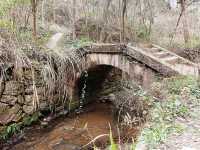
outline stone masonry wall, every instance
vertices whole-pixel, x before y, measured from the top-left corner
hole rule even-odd
[[[19,122],[24,116],[29,115],[36,111],[37,105],[37,104],[33,102],[37,102],[38,99],[39,101],[39,109],[44,109],[48,106],[46,98],[44,94],[45,92],[44,93],[45,88],[42,82],[42,79],[40,75],[39,70],[34,70],[34,75],[35,79],[33,83],[33,74],[30,68],[27,68],[20,71],[21,70],[15,70],[13,63],[9,65],[1,64],[0,68],[1,72],[0,81],[0,125],[6,125],[12,122]],[[15,74],[12,72],[16,72]]]

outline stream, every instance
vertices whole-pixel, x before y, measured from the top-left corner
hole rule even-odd
[[[110,131],[112,131],[113,137],[116,142],[122,142],[120,143],[130,142],[134,138],[135,138],[138,132],[138,128],[133,128],[119,127],[119,125],[113,118],[112,105],[108,103],[95,102],[88,105],[87,108],[83,108],[83,112],[80,114],[72,114],[65,118],[61,117],[54,120],[49,124],[47,128],[43,128],[39,125],[35,125],[28,129],[25,129],[24,134],[23,140],[19,143],[15,145],[10,148],[12,150],[68,150],[89,149],[93,149],[94,145],[103,149],[107,147],[110,143],[109,136]]]

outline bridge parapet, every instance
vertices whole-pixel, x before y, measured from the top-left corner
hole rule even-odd
[[[122,44],[114,44],[106,43],[108,44],[96,43],[98,44],[93,44],[89,46],[85,47],[86,51],[86,54],[98,54],[119,55],[125,55],[143,64],[152,69],[165,76],[171,76],[180,74],[181,75],[192,75],[196,77],[198,77],[199,71],[197,64],[193,63],[186,59],[177,55],[176,54],[156,45],[152,45],[152,47],[148,48],[142,48],[124,45]]]
[[[124,50],[124,48],[127,46],[120,44],[112,44],[108,43],[106,44],[102,43],[104,44],[100,43],[95,43],[91,45],[86,47],[87,51],[87,53],[98,53],[113,54],[122,54]]]

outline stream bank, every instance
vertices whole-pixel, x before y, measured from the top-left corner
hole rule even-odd
[[[109,135],[111,130],[113,134],[115,141],[118,141],[120,135],[121,143],[131,142],[133,137],[134,139],[137,135],[140,128],[136,127],[131,129],[119,126],[121,125],[113,121],[112,111],[111,104],[103,103],[96,102],[91,104],[84,108],[84,112],[78,115],[73,113],[66,118],[59,118],[52,121],[47,128],[43,128],[42,129],[40,125],[36,125],[24,131],[24,136],[21,142],[10,149],[15,150],[15,149],[20,150],[25,150],[23,149],[32,150],[64,150],[89,149],[93,149],[94,145],[101,148],[106,148],[110,143]],[[100,136],[95,141],[94,138]],[[86,144],[88,146],[81,147]],[[94,140],[94,142],[90,141]],[[90,143],[92,144],[87,144]]]

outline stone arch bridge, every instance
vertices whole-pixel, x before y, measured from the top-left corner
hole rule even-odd
[[[198,75],[198,65],[165,49],[156,45],[152,45],[148,47],[139,48],[134,46],[115,44],[93,44],[80,49],[84,52],[84,56],[81,60],[82,68],[81,66],[81,71],[77,74],[77,78],[81,77],[79,73],[99,65],[106,65],[114,67],[119,69],[129,75],[130,79],[135,81],[145,89],[147,89],[151,83],[155,80],[156,76],[160,75],[167,77],[175,75],[191,75],[197,77]],[[71,92],[74,93],[76,83],[73,84],[75,85],[71,87]]]

